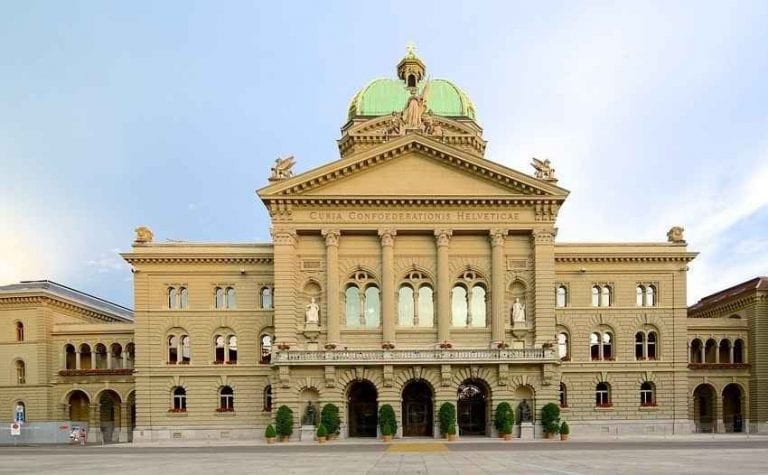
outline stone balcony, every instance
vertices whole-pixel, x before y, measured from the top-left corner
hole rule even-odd
[[[276,365],[337,365],[342,364],[363,365],[390,365],[483,363],[494,364],[502,363],[515,364],[544,363],[557,363],[559,360],[554,349],[540,349],[416,349],[412,350],[404,349],[378,350],[374,349],[358,350],[322,350],[314,351],[285,349],[277,351],[273,354],[271,362]]]

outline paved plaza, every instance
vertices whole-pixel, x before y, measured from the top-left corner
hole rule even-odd
[[[764,474],[768,465],[768,437],[729,437],[606,441],[572,441],[565,443],[550,441],[522,442],[468,441],[450,444],[424,440],[399,442],[388,445],[377,443],[354,444],[346,442],[337,442],[327,445],[235,445],[165,446],[139,447],[130,445],[75,447],[58,446],[46,447],[0,447],[0,473],[35,473],[82,474],[95,472],[117,474],[217,473],[364,474],[481,474],[489,473],[584,474],[613,473],[676,474],[684,473],[709,474],[735,473],[746,474]]]

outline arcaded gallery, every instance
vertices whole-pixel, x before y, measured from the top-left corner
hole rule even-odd
[[[352,96],[338,142],[339,158],[301,173],[301,157],[282,157],[267,166],[257,196],[271,217],[272,242],[243,244],[156,241],[148,227],[138,227],[131,251],[122,254],[133,270],[133,311],[46,280],[0,286],[1,356],[8,370],[0,373],[0,401],[4,421],[78,421],[89,426],[94,440],[114,441],[207,438],[262,438],[281,405],[293,410],[296,440],[315,412],[328,403],[339,407],[339,437],[380,437],[379,410],[385,404],[395,409],[396,437],[441,437],[438,411],[445,401],[455,405],[458,437],[498,437],[495,410],[502,401],[516,411],[515,437],[543,437],[541,407],[554,402],[574,436],[765,431],[768,418],[768,372],[762,322],[768,320],[768,277],[759,277],[687,305],[686,274],[697,253],[688,250],[681,226],[660,229],[658,243],[569,243],[557,241],[557,216],[568,197],[567,176],[558,176],[550,159],[533,159],[531,173],[510,169],[486,157],[479,116],[469,95],[449,80],[429,78],[425,63],[410,48],[391,78],[374,79]]]

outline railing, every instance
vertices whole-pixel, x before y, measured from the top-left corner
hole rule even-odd
[[[723,369],[746,369],[750,368],[750,364],[746,363],[689,363],[687,368],[694,370],[701,370],[706,369],[710,370]]]
[[[481,362],[494,363],[515,363],[538,362],[550,360],[554,362],[558,361],[555,351],[551,349],[437,349],[415,350],[339,350],[317,351],[289,350],[275,351],[272,360],[272,364],[318,364],[341,363],[396,364]]]
[[[111,369],[69,369],[61,370],[57,373],[61,376],[90,376],[97,375],[101,376],[110,375],[133,375],[134,369],[132,368],[115,368]]]

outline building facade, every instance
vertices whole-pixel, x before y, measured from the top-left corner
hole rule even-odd
[[[533,176],[487,160],[482,132],[470,97],[450,81],[427,78],[425,64],[411,50],[397,66],[397,78],[373,80],[352,98],[338,144],[340,159],[294,176],[292,157],[277,159],[267,185],[257,191],[272,220],[272,244],[155,242],[149,228],[138,228],[133,248],[123,256],[134,270],[134,322],[125,324],[137,350],[131,373],[118,397],[135,405],[135,415],[119,427],[133,427],[133,440],[260,437],[278,405],[292,407],[298,424],[307,405],[335,404],[341,408],[343,437],[375,437],[377,408],[386,403],[395,407],[399,436],[437,437],[436,410],[445,401],[457,403],[459,436],[494,436],[493,411],[500,402],[529,405],[535,420],[546,402],[558,403],[574,435],[669,434],[696,431],[742,431],[764,428],[768,407],[757,389],[768,383],[756,344],[760,318],[765,318],[766,286],[749,290],[752,300],[704,300],[688,313],[686,287],[687,266],[694,258],[677,226],[659,243],[563,243],[556,241],[556,218],[569,193],[559,185],[550,161],[534,160]],[[83,391],[92,405],[90,419],[100,412],[99,387],[115,387],[110,373],[86,373],[80,339],[53,333],[42,336],[49,346],[47,380],[66,385],[45,398],[47,417],[62,417],[69,391]],[[118,339],[105,336],[122,323],[103,324],[105,347]],[[80,365],[69,370],[70,344]]]

